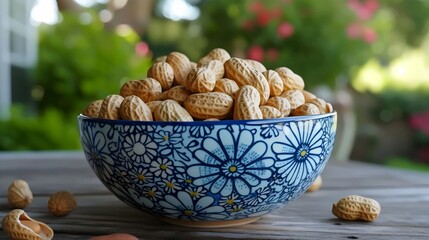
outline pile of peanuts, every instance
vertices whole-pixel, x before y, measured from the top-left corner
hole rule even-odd
[[[329,113],[334,111],[332,105],[308,91],[304,90],[304,79],[286,67],[280,67],[274,70],[267,70],[263,64],[254,60],[231,57],[227,51],[221,48],[215,48],[196,62],[192,62],[185,54],[178,52],[172,52],[165,56],[157,58],[154,63],[148,70],[146,79],[128,81],[123,84],[118,94],[109,95],[104,99],[93,101],[84,109],[83,114],[90,117],[115,120],[164,121],[222,120],[227,119],[242,120],[278,118]]]

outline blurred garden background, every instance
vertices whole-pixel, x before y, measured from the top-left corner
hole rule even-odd
[[[0,4],[0,54],[1,58],[0,79],[0,151],[53,150],[80,150],[80,145],[77,127],[77,115],[90,102],[118,92],[121,85],[128,80],[144,78],[154,59],[173,51],[184,53],[195,62],[215,47],[224,48],[234,56],[258,60],[271,70],[285,65],[303,77],[307,89],[332,102],[339,115],[339,131],[334,153],[335,159],[351,159],[429,171],[429,0],[234,0],[3,0]]]

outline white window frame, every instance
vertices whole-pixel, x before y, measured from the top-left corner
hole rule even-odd
[[[36,0],[0,0],[0,119],[8,119],[10,116],[10,107],[12,103],[12,89],[11,68],[13,65],[25,68],[29,68],[33,67],[37,59],[37,28],[30,24],[31,11]],[[11,52],[11,46],[10,37],[12,32],[24,38],[25,39],[26,51],[24,54],[15,53]],[[25,12],[25,22],[20,22],[12,18],[10,10],[11,4],[19,4],[25,7],[21,10]]]

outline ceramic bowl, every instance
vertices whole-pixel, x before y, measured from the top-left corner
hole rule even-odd
[[[220,227],[237,225],[251,222],[301,196],[321,172],[327,163],[333,148],[336,128],[336,113],[262,120],[241,120],[178,122],[153,122],[97,119],[79,115],[78,120],[82,147],[89,164],[102,183],[117,197],[125,203],[154,215],[166,222],[181,225],[197,227]]]

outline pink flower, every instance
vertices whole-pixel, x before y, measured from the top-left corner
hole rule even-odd
[[[359,0],[348,0],[348,5],[351,9],[355,9],[360,7],[360,5],[361,5]]]
[[[274,48],[271,48],[267,50],[267,54],[269,62],[270,61],[276,61],[278,59],[280,54],[278,49]]]
[[[146,56],[150,54],[150,52],[149,45],[145,42],[141,41],[143,42],[138,42],[135,47],[135,51],[138,56]]]
[[[293,35],[294,31],[294,26],[287,22],[280,23],[277,29],[277,33],[280,38],[287,38]]]
[[[365,8],[373,12],[375,12],[379,7],[379,5],[378,0],[367,0],[364,4]]]
[[[250,47],[247,52],[247,58],[262,62],[264,58],[264,50],[261,46],[257,45],[254,45]]]
[[[371,19],[371,16],[372,18],[374,12],[366,8],[360,8],[356,10],[356,13],[359,19],[363,20],[367,20]]]
[[[249,4],[249,10],[255,13],[256,13],[260,12],[264,10],[264,6],[261,2],[257,1],[255,1]]]
[[[257,21],[260,26],[266,26],[271,20],[271,16],[269,11],[260,11],[257,15]]]
[[[348,37],[353,39],[357,39],[357,38],[361,37],[362,33],[362,25],[359,23],[353,23],[348,25],[346,30],[347,34]]]
[[[417,154],[417,158],[422,162],[424,162],[429,163],[429,148],[425,147],[422,147],[422,148],[418,150]]]
[[[379,6],[378,0],[367,0],[363,1],[355,0],[349,0],[348,3],[349,8],[353,10],[355,12],[359,19],[364,20],[368,20],[372,17]]]
[[[410,126],[415,129],[419,130],[428,135],[429,135],[429,111],[425,112],[422,112],[413,114],[409,119]]]
[[[273,19],[277,19],[281,17],[282,15],[282,10],[280,8],[276,8],[272,10],[271,11],[271,18]]]
[[[376,41],[377,39],[377,34],[374,30],[374,29],[367,27],[362,30],[362,38],[365,42],[370,43],[372,43]]]
[[[248,31],[252,30],[255,26],[255,23],[253,21],[249,20],[245,20],[242,24],[242,28],[247,31]]]

